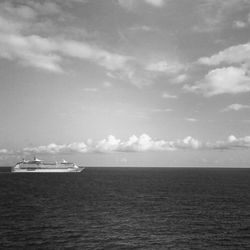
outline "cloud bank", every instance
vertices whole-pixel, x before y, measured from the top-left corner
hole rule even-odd
[[[143,134],[140,136],[133,135],[124,141],[115,137],[116,136],[111,135],[104,139],[99,141],[95,142],[89,139],[85,142],[76,142],[68,144],[62,144],[60,145],[53,143],[44,146],[30,147],[26,147],[18,151],[14,151],[5,149],[0,149],[0,156],[6,155],[12,155],[19,154],[23,155],[46,154],[62,154],[85,153],[102,153],[125,152],[158,152],[182,150],[222,150],[245,149],[250,149],[250,136],[238,138],[231,134],[226,140],[222,141],[217,141],[213,143],[209,142],[202,142],[190,136],[188,136],[180,141],[180,139],[172,141],[162,140],[158,140],[152,139],[148,134]]]

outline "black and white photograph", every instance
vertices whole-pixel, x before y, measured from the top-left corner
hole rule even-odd
[[[250,249],[250,0],[0,0],[0,249],[24,250],[28,249],[137,250],[204,250],[233,250]]]

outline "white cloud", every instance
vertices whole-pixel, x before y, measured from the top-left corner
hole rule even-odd
[[[182,140],[179,140],[175,143],[174,144],[175,147],[181,149],[198,149],[202,148],[202,143],[196,139],[192,138],[194,137],[189,136]]]
[[[202,93],[203,95],[208,97],[216,95],[225,94],[235,94],[242,93],[250,91],[250,78],[249,73],[246,69],[242,68],[232,67],[228,67],[226,68],[220,68],[212,70],[207,74],[203,80],[192,86],[185,85],[184,88],[185,90],[193,92]]]
[[[230,47],[220,52],[209,57],[203,57],[198,60],[199,63],[211,66],[214,66],[219,65],[223,63],[230,64],[240,64],[245,63],[249,64],[250,62],[250,43],[245,43],[247,44],[242,44]]]
[[[164,4],[164,0],[144,0],[145,2],[155,7],[162,7]]]
[[[110,88],[112,85],[112,83],[108,81],[104,81],[103,83],[103,87],[108,88]]]
[[[13,36],[9,36],[5,37],[1,36],[1,55],[7,57],[11,59],[18,58],[26,64],[36,67],[46,69],[53,71],[61,71],[61,67],[58,62],[62,61],[62,54],[69,56],[93,61],[98,64],[110,70],[121,69],[125,62],[126,62],[127,58],[123,56],[110,53],[106,51],[96,48],[94,48],[84,43],[76,42],[68,41],[63,41],[60,45],[60,40],[58,43],[58,48],[53,47],[53,43],[56,42],[40,37],[36,37],[36,41],[32,41],[32,37]],[[39,42],[40,41],[52,45],[52,47],[47,47],[45,51],[42,43],[37,44],[33,42]],[[18,42],[24,42],[21,44]],[[24,48],[26,50],[21,50]]]
[[[37,2],[27,1],[28,5],[12,5],[5,2],[0,4],[0,26],[0,57],[10,60],[15,60],[22,64],[49,71],[56,72],[63,72],[62,64],[66,57],[75,58],[92,62],[111,71],[122,70],[127,62],[130,58],[126,56],[111,52],[88,42],[82,41],[70,40],[61,35],[61,37],[49,35],[38,35],[41,24],[37,15],[42,15],[48,17],[49,14],[53,14],[60,13],[61,10],[57,4],[46,1],[42,4]]]
[[[210,32],[217,31],[221,29],[226,28],[230,22],[229,20],[237,13],[242,13],[243,10],[249,9],[249,4],[247,0],[212,0],[206,1],[208,0],[200,0],[195,3],[194,9],[200,20],[197,23],[193,28],[194,31],[201,32]]]
[[[121,146],[122,151],[131,151],[135,152],[152,151],[166,151],[164,150],[170,151],[175,149],[172,144],[168,142],[163,140],[154,140],[149,136],[146,134],[144,134],[139,137],[138,137],[134,135],[129,138],[128,141],[124,142]]]
[[[238,111],[244,109],[250,109],[250,105],[246,105],[240,104],[234,103],[236,104],[232,104],[228,106],[224,109],[223,108],[222,112],[234,111]]]
[[[38,36],[23,36],[18,34],[8,34],[0,33],[0,57],[2,57],[11,60],[17,60],[22,63],[22,64],[55,72],[61,72],[61,68],[59,64],[62,58],[58,55],[53,52],[55,43],[48,39],[42,38]]]
[[[139,0],[141,1],[135,0],[118,0],[118,3],[123,7],[129,10],[133,9],[135,7],[140,3],[144,3],[158,8],[164,6],[165,2],[165,0]]]
[[[241,29],[247,27],[248,24],[245,22],[237,20],[238,21],[234,21],[233,23],[233,27]]]
[[[187,74],[181,74],[179,75],[178,75],[175,77],[171,79],[172,84],[173,83],[177,83],[177,84],[185,82],[188,78]]]
[[[165,92],[162,94],[162,98],[167,99],[175,99],[178,97],[176,95],[172,95]]]
[[[156,113],[160,113],[171,112],[174,110],[170,108],[156,109],[158,108],[154,109],[151,109],[151,112]]]
[[[12,152],[6,149],[0,149],[0,155],[4,155],[9,154]]]
[[[157,151],[170,151],[180,149],[197,149],[202,145],[198,140],[194,139],[190,136],[182,140],[172,141],[159,140],[155,140],[146,134],[142,134],[142,135],[138,137],[134,135],[128,138],[128,140],[123,141],[120,139],[115,138],[115,136],[111,135],[104,139],[94,143],[91,139],[86,142],[83,142],[59,145],[52,143],[46,146],[30,147],[26,147],[21,151],[25,154],[47,154],[82,153],[90,153],[99,152],[103,153],[120,152],[134,152]]]
[[[140,25],[142,26],[137,25],[135,26],[133,26],[128,29],[131,31],[141,31],[146,32],[155,31],[158,29],[145,25]]]
[[[145,87],[153,84],[156,77],[156,75],[151,72],[147,71],[145,71],[144,66],[143,64],[135,60],[130,60],[130,62],[125,64],[123,68],[120,70],[118,70],[111,75],[108,76],[120,80],[126,83],[129,83],[139,88]]]
[[[132,84],[140,88],[153,84],[158,74],[162,72],[172,74],[179,70],[180,65],[177,63],[166,66],[160,64],[155,66],[151,65],[147,71],[145,63],[140,61],[133,57],[117,53],[104,48],[86,40],[69,39],[68,26],[67,22],[61,21],[68,18],[64,9],[59,7],[59,2],[52,3],[48,1],[41,3],[39,2],[27,1],[25,5],[21,3],[13,5],[4,3],[4,8],[9,10],[4,12],[0,10],[0,57],[16,62],[23,65],[56,73],[61,73],[65,71],[64,62],[71,60],[83,60],[99,66],[105,69],[110,77]],[[146,4],[159,6],[164,3],[160,1],[145,1]],[[67,24],[65,28],[62,27],[64,23]],[[126,0],[128,4],[133,1]],[[143,29],[149,29],[146,25]],[[40,20],[48,20],[45,22]]]
[[[69,40],[59,40],[51,38],[45,38],[36,35],[26,36],[17,33],[13,34],[0,33],[0,56],[12,60],[17,59],[23,64],[55,72],[61,72],[62,70],[61,65],[60,65],[65,56],[91,61],[109,70],[122,70],[125,64],[128,60],[128,57],[118,54],[114,54],[100,48],[90,45],[85,42],[81,42]]]
[[[208,147],[213,149],[217,149],[226,150],[233,149],[250,148],[250,136],[246,136],[241,138],[238,138],[233,135],[230,135],[226,141],[218,141],[214,144],[211,144],[206,147]]]
[[[246,136],[241,138],[238,138],[231,134],[226,140],[222,141],[215,141],[214,143],[206,142],[202,142],[190,136],[188,136],[181,140],[170,141],[162,140],[158,140],[152,139],[148,134],[143,134],[138,137],[135,135],[133,135],[124,141],[121,140],[112,135],[109,136],[105,139],[95,142],[90,139],[85,142],[74,142],[74,143],[58,145],[54,143],[45,146],[31,147],[26,147],[19,151],[17,151],[16,154],[23,154],[27,155],[36,154],[61,154],[84,153],[103,153],[126,152],[137,152],[160,151],[190,150],[222,150],[245,149],[250,148],[250,136]],[[15,152],[4,149],[0,149],[0,155],[11,155],[15,154]]]
[[[96,88],[84,88],[83,90],[86,92],[98,92],[98,89]]]
[[[194,118],[186,118],[185,120],[189,122],[197,122],[198,120]]]
[[[109,52],[100,48],[96,46],[93,46],[85,42],[80,42],[71,40],[67,40],[65,41],[59,41],[57,50],[61,53],[68,56],[77,58],[90,60],[104,67],[109,70],[122,70],[125,66],[126,62],[131,58],[125,56]]]
[[[177,73],[183,69],[185,67],[181,64],[176,62],[169,63],[171,62],[163,61],[159,61],[150,63],[146,66],[146,70],[156,72],[169,74],[173,74]]]
[[[67,153],[71,153],[75,152],[82,153],[86,153],[88,150],[87,145],[83,142],[79,142],[81,143],[75,143],[59,145],[52,143],[46,146],[31,147],[27,147],[22,150],[24,152],[22,153],[31,154],[50,154]]]
[[[95,147],[95,151],[100,152],[106,152],[119,151],[121,141],[120,139],[116,139],[113,135],[109,135],[107,139],[104,139],[97,143]]]

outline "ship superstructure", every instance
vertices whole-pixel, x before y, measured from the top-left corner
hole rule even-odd
[[[35,157],[34,158],[33,160],[23,160],[19,162],[12,168],[12,172],[38,172],[45,173],[45,172],[49,173],[60,172],[80,172],[85,168],[77,166],[76,164],[72,162],[68,162],[64,160],[60,163],[56,162],[46,162]]]

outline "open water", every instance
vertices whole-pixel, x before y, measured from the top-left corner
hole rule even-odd
[[[0,249],[163,249],[250,249],[250,169],[179,168],[88,168],[81,173],[39,174],[14,174],[6,173],[0,174]]]

